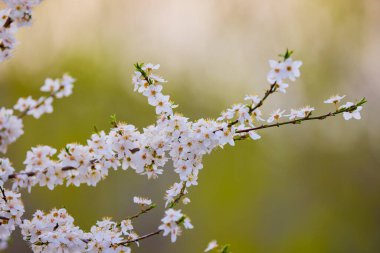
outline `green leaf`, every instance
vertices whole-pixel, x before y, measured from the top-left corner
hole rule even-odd
[[[68,144],[66,147],[65,145],[65,150],[67,154],[71,156],[70,150],[70,146]]]
[[[231,253],[230,249],[230,245],[228,243],[227,245],[223,245],[220,250],[219,252],[222,253]]]
[[[295,52],[292,50],[287,49],[285,53],[284,54],[280,54],[279,56],[284,58],[284,61],[291,57],[291,55]]]
[[[368,102],[365,97],[361,99],[356,105],[356,106],[360,106]]]
[[[93,129],[94,127],[94,133],[99,135],[99,131],[96,125],[94,125]]]
[[[115,114],[112,114],[110,117],[110,124],[114,127],[116,128],[117,126],[117,119]]]

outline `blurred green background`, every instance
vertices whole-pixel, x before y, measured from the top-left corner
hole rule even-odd
[[[10,147],[8,155],[18,169],[22,169],[22,163],[29,148],[41,144],[62,148],[68,142],[86,142],[95,124],[99,129],[109,130],[109,116],[115,113],[119,119],[143,128],[155,121],[154,113],[144,97],[134,93],[131,81],[134,62],[161,63],[160,74],[169,80],[164,89],[180,107],[176,110],[193,119],[204,117],[215,117],[231,103],[241,102],[244,95],[250,93],[263,94],[266,87],[267,60],[273,58],[288,47],[297,51],[293,57],[303,60],[302,78],[290,87],[286,95],[275,94],[264,107],[266,114],[279,107],[288,109],[309,104],[324,112],[332,108],[322,101],[335,93],[344,94],[351,100],[367,97],[368,101],[362,114],[363,120],[346,122],[340,117],[323,121],[262,131],[262,140],[255,142],[240,142],[237,146],[216,151],[204,159],[205,169],[201,171],[199,185],[190,191],[191,204],[181,209],[192,218],[195,229],[184,233],[174,245],[166,238],[157,237],[144,241],[136,252],[190,253],[203,251],[209,241],[213,239],[233,244],[233,252],[276,253],[373,253],[380,252],[380,100],[379,65],[380,47],[380,0],[265,0],[194,0],[190,1],[156,0],[131,1],[123,0],[55,0],[43,2],[35,11],[33,26],[20,30],[17,36],[20,42],[13,58],[0,66],[0,100],[2,106],[11,107],[20,96],[39,96],[39,88],[46,77],[60,77],[65,71],[77,78],[74,94],[69,98],[55,102],[55,114],[43,116],[40,120],[26,118],[24,122],[26,134]],[[162,216],[163,193],[177,178],[169,165],[164,175],[157,180],[149,180],[130,171],[114,172],[96,187],[59,187],[53,191],[37,187],[23,197],[29,217],[37,208],[47,211],[55,207],[65,207],[76,219],[76,224],[87,230],[105,215],[120,220],[138,210],[131,200],[134,195],[150,197],[161,206],[135,223],[138,233],[143,234],[156,229]],[[17,231],[6,252],[30,252]]]

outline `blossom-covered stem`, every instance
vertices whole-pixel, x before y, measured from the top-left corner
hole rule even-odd
[[[157,231],[149,233],[132,240],[130,240],[123,242],[119,243],[119,245],[127,245],[131,243],[137,242],[151,237],[159,234],[163,231],[161,230],[157,230]]]
[[[19,119],[20,117],[20,119],[27,115],[29,111],[36,109],[43,105],[47,100],[47,99],[52,98],[54,98],[56,94],[57,93],[61,91],[63,89],[61,88],[59,89],[55,92],[52,93],[48,96],[43,99],[37,104],[33,107],[30,107],[25,110],[26,111],[21,112],[18,116]]]
[[[25,173],[15,173],[8,176],[8,180],[17,178],[17,176],[21,175],[25,175],[29,177],[32,177],[37,175],[37,173],[35,172],[29,172]],[[68,166],[66,167],[64,167],[60,170],[65,171],[75,170],[78,168]],[[47,173],[47,170],[43,171],[39,173]]]
[[[181,199],[185,194],[186,186],[186,182],[181,183],[183,184],[183,185],[179,194],[169,206],[169,208],[173,208]]]
[[[299,124],[304,121],[313,120],[323,120],[329,117],[335,116],[342,113],[355,111],[358,107],[367,102],[364,97],[361,101],[352,106],[347,108],[343,108],[334,112],[330,112],[326,114],[318,116],[311,117],[311,114],[310,114],[303,118],[296,119],[289,121],[275,123],[271,124],[267,124],[256,127],[240,130],[236,131],[235,133],[239,134],[244,133],[248,133],[248,132],[267,128],[274,127],[278,127],[282,125],[295,124]]]
[[[127,220],[131,220],[137,218],[141,215],[146,213],[155,208],[156,206],[157,205],[153,204],[148,207],[144,209],[143,209],[139,212],[134,215],[127,218]]]

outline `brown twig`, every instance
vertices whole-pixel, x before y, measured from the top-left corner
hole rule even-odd
[[[5,202],[6,204],[8,202],[7,199],[4,188],[0,186],[0,190],[2,195],[2,198]]]
[[[155,208],[156,206],[157,205],[153,204],[148,207],[148,208],[140,210],[139,212],[132,216],[128,217],[127,216],[127,220],[131,220],[137,218],[141,215],[146,213]]]
[[[131,243],[137,242],[151,237],[159,234],[163,231],[161,230],[157,230],[157,231],[150,233],[146,234],[135,239],[129,240],[122,242],[119,243],[119,245],[127,245]]]
[[[0,220],[7,221],[9,220],[9,218],[1,216],[0,215]]]

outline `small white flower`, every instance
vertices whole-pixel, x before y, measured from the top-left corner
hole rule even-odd
[[[13,108],[18,111],[23,112],[27,110],[35,107],[37,103],[37,101],[33,99],[30,96],[26,98],[19,98],[17,103],[16,104]]]
[[[152,201],[150,199],[146,198],[138,197],[136,195],[133,199],[134,203],[144,206],[148,206],[152,204]]]
[[[273,60],[270,60],[269,63],[271,69],[268,74],[267,77],[268,82],[272,84],[274,83],[281,82],[284,77],[285,79],[284,72],[284,63]]]
[[[342,99],[346,97],[346,95],[341,96],[339,95],[335,95],[324,101],[324,103],[328,104],[332,104],[332,103],[336,104],[340,102]]]
[[[286,93],[286,90],[289,86],[289,84],[285,83],[281,80],[280,80],[276,82],[276,87],[278,91],[284,94]]]
[[[312,113],[315,109],[314,107],[306,106],[304,107],[299,110],[300,116],[300,117],[304,118],[302,117],[306,117]]]
[[[294,120],[295,118],[300,117],[300,116],[302,112],[300,112],[300,110],[291,109],[290,114],[286,115],[287,116],[288,116],[290,120]]]
[[[189,198],[185,197],[182,201],[184,205],[186,205],[190,203],[191,201]]]
[[[47,78],[45,81],[44,85],[42,86],[40,90],[43,92],[46,92],[51,93],[55,92],[59,89],[60,85],[59,80],[57,79],[54,80],[50,78]]]
[[[261,100],[259,96],[257,95],[246,95],[244,99],[244,100],[249,101],[254,105],[255,105],[259,104]]]
[[[207,247],[204,252],[208,252],[218,247],[218,244],[216,240],[214,240],[210,242],[209,243]]]
[[[286,78],[290,79],[291,81],[295,81],[296,79],[296,78],[300,77],[300,72],[299,68],[302,66],[302,62],[300,61],[294,61],[290,58],[288,58],[283,64],[283,66]]]
[[[349,120],[353,118],[359,120],[361,119],[360,111],[362,110],[362,106],[358,106],[354,111],[348,112],[343,112],[343,116],[345,120]],[[341,106],[339,109],[342,109],[349,108],[355,105],[355,104],[351,102],[347,102],[346,104]]]
[[[286,110],[281,111],[281,109],[278,109],[274,111],[270,114],[270,116],[267,121],[269,123],[273,122],[274,121],[278,122],[278,121],[283,115],[285,111]]]

